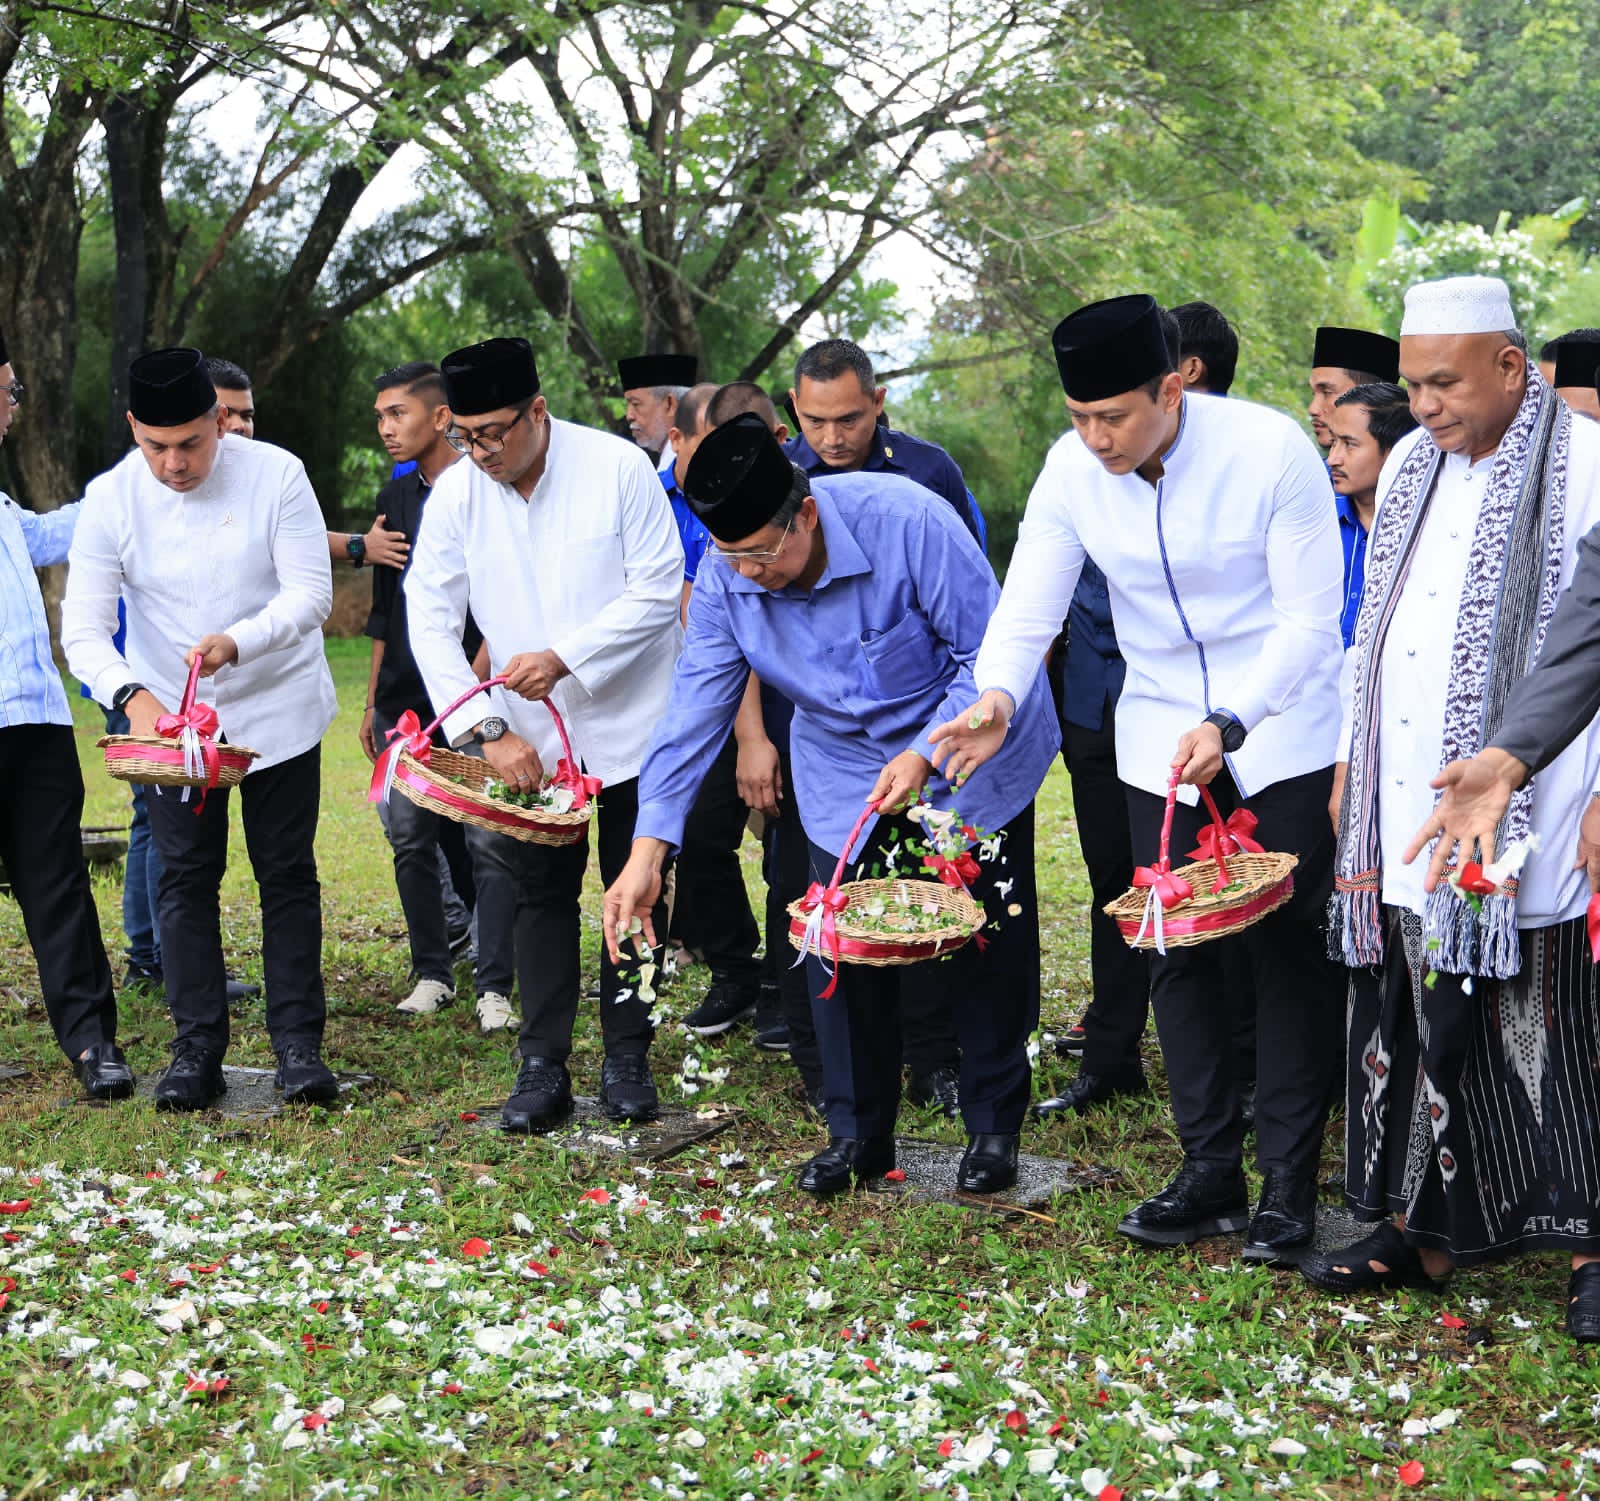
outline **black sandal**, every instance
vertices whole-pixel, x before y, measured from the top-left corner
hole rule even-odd
[[[1577,1341],[1585,1343],[1600,1343],[1600,1263],[1586,1263],[1572,1271],[1569,1283],[1569,1300],[1566,1313],[1566,1331]]]
[[[1438,1292],[1448,1280],[1448,1276],[1436,1278],[1426,1273],[1417,1249],[1404,1240],[1403,1233],[1391,1222],[1384,1222],[1368,1236],[1342,1250],[1312,1253],[1300,1262],[1300,1273],[1315,1286],[1335,1293],[1359,1293],[1405,1287]],[[1596,1286],[1596,1307],[1600,1310],[1600,1282]],[[1370,1264],[1376,1260],[1387,1269],[1379,1272]]]

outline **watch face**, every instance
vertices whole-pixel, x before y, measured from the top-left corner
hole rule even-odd
[[[478,730],[478,737],[481,741],[489,742],[501,739],[506,732],[506,726],[503,719],[491,716],[484,719],[481,723]]]

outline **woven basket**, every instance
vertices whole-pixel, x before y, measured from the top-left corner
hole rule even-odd
[[[377,761],[369,797],[383,798],[391,785],[418,806],[453,820],[533,843],[559,847],[582,841],[593,814],[600,783],[579,774],[562,717],[551,701],[543,700],[557,727],[565,754],[554,780],[573,787],[577,800],[566,814],[547,809],[527,809],[496,799],[482,789],[494,774],[485,759],[430,745],[430,736],[444,719],[471,696],[504,683],[504,676],[491,678],[469,690],[425,728],[410,714],[410,723],[397,727],[394,742]]]
[[[967,891],[938,882],[889,877],[840,884],[851,851],[868,820],[880,810],[877,802],[869,802],[852,828],[827,888],[815,882],[802,899],[790,904],[789,943],[803,954],[810,948],[836,967],[828,985],[821,993],[822,1000],[832,997],[837,984],[837,966],[845,963],[878,967],[918,963],[952,952],[966,944],[986,924],[983,909]],[[937,928],[899,936],[851,922],[849,914],[878,898],[893,906],[903,894],[915,905],[936,905],[943,920]],[[832,921],[822,920],[819,933],[815,928],[818,908],[832,910]]]
[[[1178,776],[1174,772],[1168,791],[1157,864],[1137,870],[1134,887],[1104,908],[1131,947],[1165,953],[1168,948],[1193,946],[1243,931],[1289,901],[1294,891],[1293,873],[1299,858],[1291,854],[1265,852],[1250,836],[1255,826],[1254,816],[1241,809],[1225,824],[1206,786],[1199,789],[1213,822],[1202,834],[1201,846],[1191,853],[1192,863],[1173,869],[1168,855]]]
[[[215,775],[193,774],[180,737],[111,735],[99,737],[96,745],[103,749],[106,772],[116,779],[139,784],[178,787],[208,788],[218,786],[229,788],[239,785],[258,753],[244,746],[216,743],[208,734],[198,737]],[[200,666],[198,657],[191,667],[177,715],[167,717],[176,720],[186,719],[193,711]]]

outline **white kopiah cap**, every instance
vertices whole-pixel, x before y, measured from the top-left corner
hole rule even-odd
[[[1406,292],[1401,335],[1465,335],[1507,331],[1516,328],[1508,287],[1501,278],[1471,275],[1448,278],[1414,285]]]

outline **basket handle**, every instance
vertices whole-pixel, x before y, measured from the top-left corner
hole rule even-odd
[[[194,706],[202,664],[201,657],[197,651],[189,666],[187,681],[181,697],[178,712],[182,716],[187,716]]]
[[[443,721],[474,696],[504,684],[507,680],[505,673],[488,678],[476,684],[458,697],[436,716],[434,720],[420,731],[421,735],[430,738]],[[547,698],[542,701],[552,717],[561,742],[564,758],[576,768],[576,762],[564,720],[551,699]]]
[[[1211,817],[1213,837],[1210,857],[1216,859],[1218,875],[1214,891],[1221,891],[1229,882],[1225,861],[1225,847],[1234,837],[1223,820],[1208,786],[1201,784],[1197,789]],[[1156,873],[1164,875],[1171,871],[1170,848],[1172,826],[1181,771],[1174,767],[1170,774],[1159,844],[1159,857],[1155,869]]]
[[[869,800],[849,832],[834,872],[827,889],[831,892],[840,886],[852,850],[868,821],[880,811],[881,805],[878,800]]]

